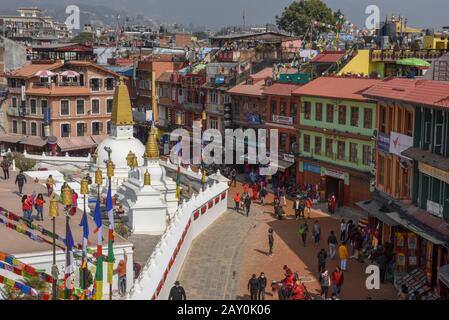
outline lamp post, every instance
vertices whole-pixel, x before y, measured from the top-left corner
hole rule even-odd
[[[62,200],[64,207],[64,211],[66,218],[66,230],[68,229],[69,221],[70,220],[69,211],[72,204],[72,191],[68,184],[66,183],[65,182],[62,188]],[[69,255],[69,247],[68,249],[69,243],[68,245],[69,242],[67,238],[66,240],[67,246],[66,255]],[[69,292],[67,287],[67,283],[65,283],[66,296],[69,298]]]
[[[53,262],[51,271],[53,279],[52,286],[52,300],[56,300],[57,292],[57,287],[58,269],[56,263],[56,249],[55,228],[55,218],[60,215],[59,214],[59,210],[58,203],[54,194],[52,198],[50,201],[49,214],[52,219],[53,230]]]
[[[81,185],[80,192],[83,196],[83,208],[84,206],[83,212],[84,217],[86,214],[86,196],[89,192],[88,184],[89,185],[87,177],[83,177],[81,181]],[[87,290],[88,284],[87,286],[88,278],[88,271],[87,273],[85,269],[82,273],[84,279],[83,280],[83,291]],[[83,250],[83,259],[84,260],[88,259],[84,255],[86,254]],[[84,263],[86,263],[86,270],[87,268],[87,262],[83,260],[83,267],[84,267]]]
[[[111,159],[111,153],[112,151],[109,147],[105,147],[104,149],[108,154],[108,159],[106,162],[106,168],[108,180],[109,188],[111,188],[112,178],[114,175],[114,165]],[[109,286],[109,300],[112,300],[112,296],[113,290],[112,281],[110,281]],[[108,281],[110,280],[108,275]],[[110,261],[109,261],[107,262],[112,262]],[[112,222],[111,220],[110,223]]]

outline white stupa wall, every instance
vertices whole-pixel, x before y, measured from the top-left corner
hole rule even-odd
[[[131,289],[127,299],[132,300],[168,299],[169,292],[177,278],[181,269],[193,240],[208,227],[227,210],[228,184],[225,182],[214,182],[214,184],[188,201],[183,203],[175,214],[167,229],[161,238],[149,260],[145,264],[139,277],[134,283],[134,287]]]

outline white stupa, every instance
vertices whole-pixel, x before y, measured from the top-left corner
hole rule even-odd
[[[105,161],[108,160],[108,153],[105,149],[106,146],[112,151],[110,156],[115,166],[115,172],[112,181],[112,193],[114,194],[120,184],[128,179],[129,169],[126,158],[130,151],[134,153],[137,157],[139,167],[144,165],[144,160],[145,146],[137,139],[133,137],[133,119],[130,98],[128,88],[121,79],[114,92],[113,106],[111,118],[111,131],[109,137],[101,142],[96,151],[96,159],[94,158],[95,163],[91,166],[92,176],[94,176],[94,171],[99,167],[105,175],[106,171],[106,165]]]

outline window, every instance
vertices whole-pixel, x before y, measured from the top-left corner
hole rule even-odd
[[[80,99],[78,100],[77,101],[77,114],[79,115],[83,115],[84,113],[84,100]]]
[[[108,121],[107,124],[107,134],[109,135],[111,132],[111,121]]]
[[[318,121],[322,121],[322,117],[323,107],[322,103],[316,103],[315,105],[316,109],[315,120]]]
[[[315,154],[320,155],[321,155],[322,151],[322,138],[317,136],[315,138]]]
[[[292,103],[290,109],[290,115],[293,119],[294,124],[296,119],[297,113],[297,105],[296,103]]]
[[[12,124],[13,133],[17,134],[18,132],[18,124],[16,120],[14,120],[13,119]]]
[[[17,108],[17,97],[12,97],[12,106],[13,108]]]
[[[64,124],[61,124],[61,137],[69,137],[70,135],[70,124],[66,124],[68,123]]]
[[[46,137],[45,131],[45,127],[46,127],[44,123],[42,123],[41,126],[41,137]]]
[[[304,119],[310,120],[311,118],[311,103],[309,102],[303,102],[304,115]]]
[[[22,121],[22,134],[26,135],[27,133],[27,123],[26,121]]]
[[[110,113],[112,113],[113,105],[113,99],[107,99],[106,103],[107,105],[107,111],[108,115]]]
[[[37,114],[37,106],[36,99],[30,99],[30,113],[34,115]]]
[[[409,136],[413,136],[413,125],[412,114],[411,112],[406,110],[405,113],[405,134]]]
[[[61,100],[60,105],[60,114],[63,115],[69,115],[69,101],[67,100]]]
[[[30,131],[32,136],[37,136],[37,124],[34,122],[33,121],[30,125]]]
[[[326,156],[330,158],[333,158],[333,140],[331,139],[326,138],[326,148],[325,153],[326,151]]]
[[[351,126],[357,127],[358,126],[359,114],[359,108],[357,107],[351,107]]]
[[[213,129],[218,129],[218,122],[217,118],[211,117],[210,120],[210,128]]]
[[[215,91],[211,91],[209,96],[210,98],[210,103],[213,104],[217,104],[218,102],[218,96],[216,92]]]
[[[379,122],[380,126],[380,132],[385,133],[387,133],[386,128],[386,107],[382,105],[380,107],[380,117]]]
[[[86,124],[84,123],[77,123],[77,136],[84,136],[86,131]]]
[[[333,123],[334,119],[334,105],[330,104],[327,104],[326,113],[326,122],[331,123]]]
[[[114,89],[114,78],[106,78],[105,80],[105,84],[106,90],[111,91]]]
[[[286,151],[287,145],[287,139],[288,135],[285,133],[280,133],[279,138],[280,142],[279,143],[279,151],[284,152]]]
[[[357,161],[357,144],[355,143],[350,143],[350,162],[356,163]]]
[[[340,105],[338,109],[338,123],[341,125],[345,125],[346,123],[346,106],[342,105]]]
[[[84,74],[82,73],[81,72],[79,78],[80,86],[84,86]]]
[[[372,127],[372,109],[366,108],[364,110],[364,128],[369,129],[373,128]]]
[[[92,91],[99,91],[100,89],[101,84],[101,80],[96,78],[90,80],[90,87]]]
[[[100,122],[92,122],[92,135],[100,135],[102,130],[102,123]]]
[[[99,114],[100,112],[100,101],[97,99],[91,101],[92,105],[92,109],[91,113],[94,114]]]
[[[285,102],[281,101],[280,104],[280,115],[282,116],[286,116],[287,114],[286,106]]]
[[[363,145],[363,164],[367,166],[369,166],[371,163],[371,147],[368,145]]]
[[[272,115],[276,115],[277,113],[277,107],[276,102],[277,101],[273,100],[271,102],[271,113]]]
[[[48,104],[47,100],[41,100],[41,113],[44,115],[48,106]]]
[[[345,158],[345,142],[343,141],[338,141],[337,145],[338,147],[338,155],[337,153],[338,160],[344,160]]]
[[[377,169],[378,176],[378,184],[383,186],[384,184],[385,179],[384,178],[384,157],[380,155],[379,156],[378,171]]]
[[[303,137],[304,141],[304,152],[310,152],[310,135],[303,134],[305,135]]]

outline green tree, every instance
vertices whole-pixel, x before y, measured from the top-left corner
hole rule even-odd
[[[276,16],[276,23],[279,28],[285,31],[300,36],[304,36],[305,40],[316,40],[318,32],[324,32],[328,30],[327,26],[315,25],[312,23],[315,21],[326,24],[335,25],[336,20],[333,11],[321,0],[304,0],[299,2],[295,1],[289,6],[285,8],[281,16]],[[314,32],[311,39],[310,38],[310,30],[313,25]]]
[[[3,288],[0,288],[0,293],[4,299],[9,300],[38,300],[38,297],[26,295],[22,293],[18,290],[5,285]],[[42,280],[37,277],[24,276],[23,280],[19,281],[24,284],[35,289],[41,293],[49,293],[50,287],[48,283]]]
[[[25,158],[25,156],[21,153],[17,153],[13,152],[15,153],[9,153],[5,156],[11,164],[13,160],[15,160],[15,164],[16,166],[19,170],[28,171],[33,169],[36,164],[35,160]]]
[[[81,32],[70,41],[76,43],[84,44],[88,42],[92,43],[94,38],[93,33],[89,32]]]

